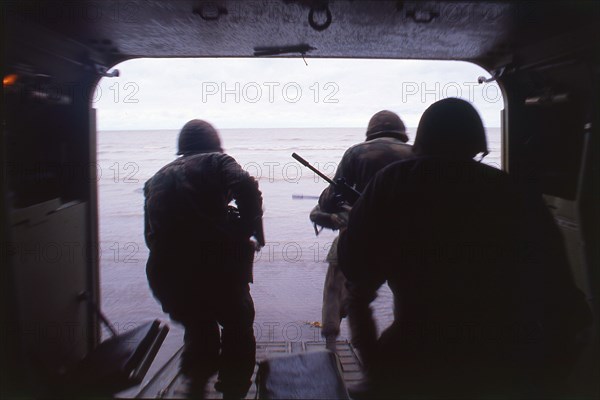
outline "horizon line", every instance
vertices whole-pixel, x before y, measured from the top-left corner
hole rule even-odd
[[[224,130],[230,130],[237,129],[235,130],[247,129],[251,130],[252,129],[329,129],[327,128],[336,129],[366,129],[366,127],[360,126],[361,127],[337,126],[324,126],[320,127],[256,127],[234,128],[217,128],[217,132]],[[182,128],[161,128],[159,129],[97,129],[97,132],[109,132],[132,131],[158,131],[173,130],[177,131]],[[492,128],[502,128],[499,126],[484,126],[485,129]],[[407,130],[416,130],[418,127],[407,127]]]

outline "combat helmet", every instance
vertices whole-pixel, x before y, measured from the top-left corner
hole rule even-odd
[[[431,155],[464,158],[472,158],[479,153],[488,154],[487,143],[485,132],[482,121],[478,113],[470,103],[464,100],[456,98],[447,98],[436,102],[426,109],[421,118],[417,130],[413,151],[418,155]]]
[[[180,131],[178,139],[178,150],[177,155],[187,155],[199,153],[218,152],[223,152],[219,136],[215,128],[209,123],[205,121],[197,119],[195,119],[186,123]]]
[[[409,139],[406,133],[405,125],[397,114],[391,111],[386,110],[382,110],[373,115],[370,119],[366,133],[366,141],[372,140],[381,137],[393,137],[400,140],[405,143]]]

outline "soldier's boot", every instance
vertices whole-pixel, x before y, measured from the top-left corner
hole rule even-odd
[[[334,335],[329,335],[324,339],[326,339],[325,348],[335,353],[336,351],[337,353],[337,337]]]

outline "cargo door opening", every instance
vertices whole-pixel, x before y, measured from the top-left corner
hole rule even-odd
[[[120,77],[104,78],[98,83],[92,106],[97,109],[98,142],[97,148],[100,240],[101,307],[118,332],[129,331],[143,321],[158,318],[169,321],[148,287],[145,270],[148,253],[143,234],[143,185],[158,169],[175,159],[178,132],[187,121],[196,118],[207,120],[219,130],[224,150],[258,180],[264,203],[264,226],[267,245],[255,256],[254,283],[251,288],[256,310],[255,333],[257,341],[320,341],[321,312],[323,283],[327,268],[326,255],[337,232],[326,230],[316,236],[308,216],[326,183],[291,157],[292,152],[298,153],[331,178],[346,148],[364,140],[367,123],[375,112],[386,109],[398,113],[407,127],[409,144],[413,144],[420,115],[431,103],[446,97],[458,97],[471,101],[478,110],[486,127],[490,153],[483,162],[501,169],[502,145],[500,126],[504,100],[497,83],[478,84],[478,76],[490,77],[488,72],[467,62],[328,59],[292,59],[273,59],[135,59],[115,66],[120,72]],[[374,305],[380,331],[392,321],[392,294],[385,285]],[[183,328],[171,322],[171,331],[157,359],[169,358],[182,343]],[[346,320],[342,324],[340,339],[350,339]]]

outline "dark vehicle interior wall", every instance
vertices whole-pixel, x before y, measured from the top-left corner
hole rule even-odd
[[[3,87],[3,200],[6,206],[3,210],[2,283],[7,299],[3,303],[2,328],[2,348],[9,353],[2,360],[8,387],[14,386],[17,392],[31,388],[47,388],[57,384],[66,369],[74,365],[99,342],[99,326],[89,304],[80,300],[83,292],[98,301],[98,286],[95,123],[95,110],[90,108],[90,95],[98,79],[93,62],[85,56],[89,51],[85,46],[31,22],[6,19],[4,38],[12,38],[3,42],[6,62],[2,76],[17,76],[16,81]]]
[[[99,304],[98,237],[96,178],[96,122],[91,100],[96,83],[118,62],[137,57],[254,57],[256,48],[266,48],[276,56],[462,60],[476,63],[487,69],[503,90],[505,105],[503,113],[504,168],[519,182],[541,191],[564,236],[575,280],[587,296],[595,314],[595,326],[572,381],[584,397],[600,396],[594,377],[598,375],[598,320],[600,217],[598,144],[600,76],[600,6],[594,1],[508,2],[297,0],[205,1],[201,0],[61,1],[28,0],[2,2],[3,60],[2,140],[1,255],[1,361],[3,394],[43,392],[99,343],[99,324],[89,304],[80,300],[82,291]],[[56,251],[74,256],[55,258]]]

